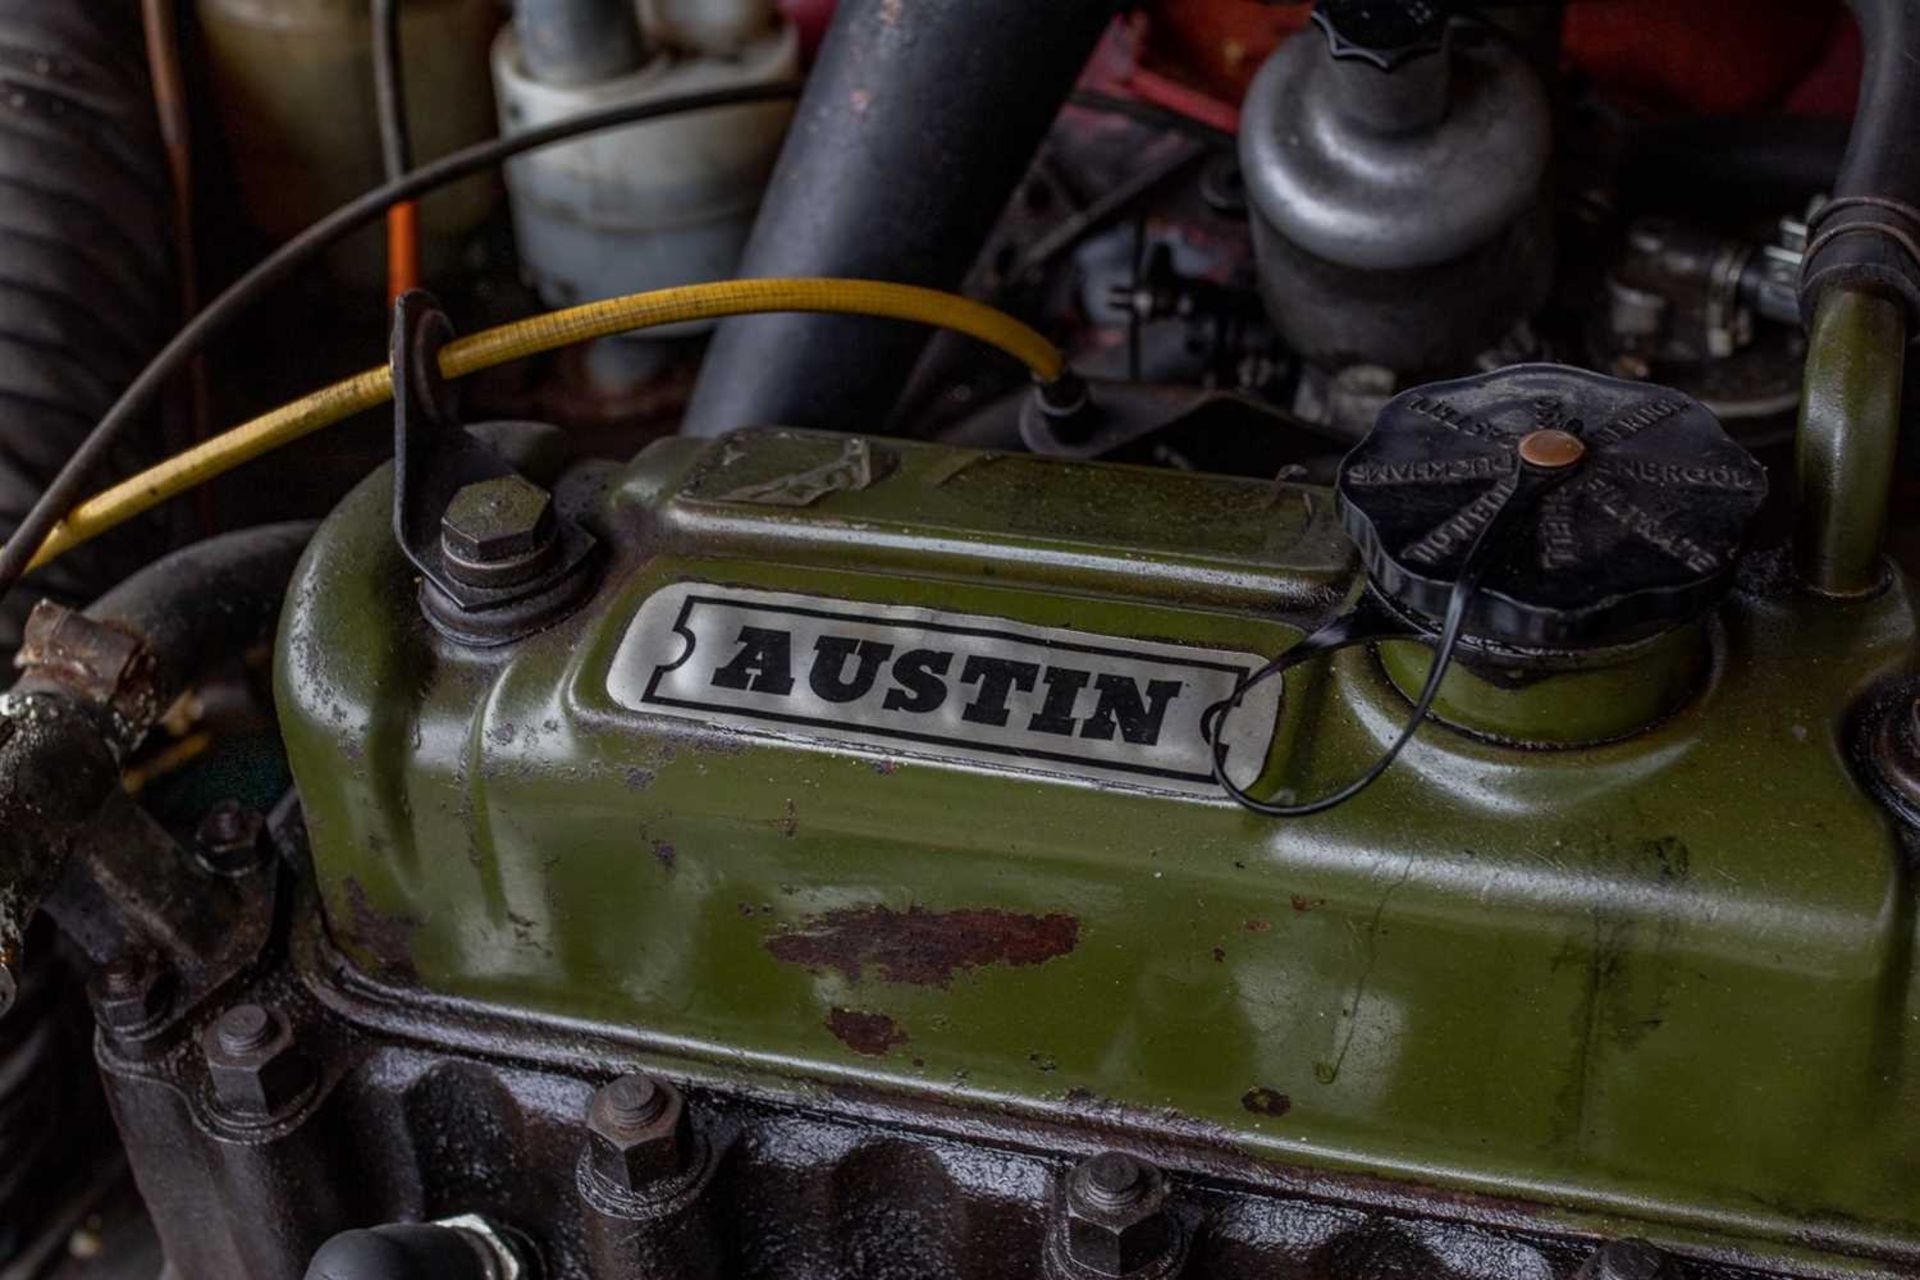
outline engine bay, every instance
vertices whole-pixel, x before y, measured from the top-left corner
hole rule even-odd
[[[837,0],[0,0],[0,395],[0,650],[17,670],[0,725],[0,1280],[721,1280],[727,1278],[1674,1280],[1898,1276],[1920,1272],[1914,855],[1920,812],[1920,648],[1907,351],[1920,305],[1920,9],[1913,0],[1440,4],[1417,0]]]

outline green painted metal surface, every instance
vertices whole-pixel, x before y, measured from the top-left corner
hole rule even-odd
[[[1456,660],[1443,678],[1431,714],[1447,724],[1507,742],[1550,747],[1584,746],[1614,740],[1637,732],[1685,705],[1706,683],[1712,659],[1712,644],[1705,625],[1695,622],[1630,645],[1591,655],[1567,655],[1548,669],[1485,656]],[[1386,641],[1377,647],[1381,666],[1409,701],[1417,698],[1431,668],[1431,647],[1414,641]]]
[[[712,443],[671,441],[645,452],[606,495],[604,531],[620,551],[598,600],[554,630],[499,652],[458,651],[425,628],[388,528],[389,481],[377,476],[343,504],[313,546],[285,613],[278,665],[279,703],[334,938],[364,969],[440,991],[649,1033],[671,1050],[729,1067],[1035,1110],[1098,1102],[1179,1122],[1258,1158],[1538,1199],[1559,1211],[1628,1216],[1676,1239],[1712,1233],[1760,1250],[1920,1250],[1920,1090],[1911,893],[1888,821],[1848,774],[1844,718],[1871,683],[1910,666],[1916,621],[1903,586],[1864,601],[1818,602],[1781,589],[1734,597],[1710,623],[1711,672],[1680,710],[1633,738],[1594,748],[1524,752],[1430,724],[1381,782],[1342,809],[1279,823],[1217,801],[1085,785],[733,732],[627,711],[607,695],[607,670],[626,623],[656,589],[686,580],[942,610],[1120,637],[1272,653],[1356,586],[1323,490],[879,443],[851,458],[842,438],[769,433]],[[1407,705],[1370,653],[1354,650],[1289,676],[1269,782],[1314,794],[1355,774],[1395,732]]]
[[[1900,430],[1907,338],[1905,309],[1896,301],[1867,292],[1835,287],[1820,295],[1809,334],[1808,358],[1796,442],[1795,560],[1801,579],[1823,593],[1859,596],[1877,590],[1883,575],[1882,559]]]

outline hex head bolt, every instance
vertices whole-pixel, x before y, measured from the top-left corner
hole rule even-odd
[[[515,473],[467,484],[455,493],[442,516],[441,551],[449,575],[473,587],[509,587],[530,581],[551,569],[561,550],[557,518],[550,492]]]
[[[602,1180],[629,1194],[642,1194],[686,1171],[693,1154],[690,1127],[681,1095],[673,1086],[641,1074],[629,1074],[611,1082],[597,1091],[587,1109],[588,1165]]]
[[[708,1135],[695,1130],[682,1094],[666,1081],[635,1073],[619,1077],[597,1090],[585,1110],[586,1144],[577,1169],[576,1187],[581,1203],[586,1251],[593,1276],[642,1276],[664,1280],[720,1280],[730,1245],[721,1216],[722,1199],[714,1194],[718,1149]]]
[[[265,1047],[271,1040],[275,1029],[273,1017],[266,1009],[256,1004],[242,1004],[227,1010],[215,1024],[215,1033],[218,1047],[227,1053],[236,1055],[248,1053]]]
[[[170,1004],[172,989],[171,975],[166,966],[148,953],[137,952],[114,960],[96,974],[90,988],[96,1022],[112,1036],[134,1038],[151,1029],[163,1018]]]
[[[265,819],[260,812],[229,799],[217,805],[204,816],[196,831],[195,844],[199,860],[209,870],[217,874],[235,877],[246,875],[261,866],[267,858],[267,835]]]
[[[1164,1175],[1154,1166],[1127,1153],[1110,1151],[1095,1155],[1075,1167],[1067,1178],[1063,1210],[1064,1273],[1069,1276],[1118,1277],[1168,1275],[1177,1261],[1182,1238],[1180,1228],[1169,1208],[1169,1192]]]
[[[277,1117],[300,1101],[316,1079],[310,1062],[295,1044],[290,1024],[280,1012],[255,1003],[242,1003],[228,1008],[202,1035],[201,1045],[215,1102],[233,1120],[256,1123]]]

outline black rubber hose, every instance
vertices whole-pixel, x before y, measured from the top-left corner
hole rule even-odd
[[[210,663],[242,652],[269,634],[294,569],[317,524],[313,521],[295,521],[248,528],[189,545],[144,567],[84,610],[85,616],[141,638],[154,661],[152,679],[163,709],[205,671]]]
[[[431,1224],[392,1224],[343,1232],[329,1239],[315,1254],[305,1274],[305,1280],[490,1280],[499,1273],[470,1232],[454,1227]]]
[[[115,0],[0,0],[0,534],[15,528],[56,473],[165,339],[175,321],[169,181],[142,46],[136,6]],[[85,600],[150,555],[151,529],[126,530],[52,566],[33,580],[43,593],[67,602]],[[110,462],[117,471],[150,461],[152,413],[146,411],[118,440]],[[29,600],[15,599],[0,605],[0,669],[9,666]]]
[[[270,633],[291,575],[316,525],[310,521],[294,521],[240,530],[192,544],[144,566],[82,611],[83,616],[137,640],[146,656],[136,677],[137,690],[91,691],[81,700],[108,698],[111,715],[103,720],[115,758],[131,754],[158,716],[214,663],[241,653]],[[75,687],[58,667],[28,666],[11,691],[17,694],[74,694]],[[5,818],[5,803],[0,800],[0,822]]]
[[[164,708],[213,664],[241,653],[267,635],[278,614],[288,582],[318,522],[301,520],[264,525],[218,535],[171,552],[141,568],[80,611],[83,618],[102,623],[138,643],[152,659],[141,678],[153,688]],[[17,694],[66,689],[57,672],[49,674],[30,664],[11,690]]]
[[[9,692],[23,696],[47,693],[76,695],[82,703],[111,701],[111,746],[117,758],[132,752],[155,718],[214,664],[240,654],[270,634],[291,576],[318,522],[294,521],[254,527],[221,535],[181,548],[146,565],[81,611],[82,615],[136,641],[145,656],[137,672],[122,673],[142,686],[139,701],[151,715],[129,714],[129,703],[114,699],[110,690],[79,690],[62,664],[28,666]],[[10,775],[0,779],[0,828],[6,825],[8,801],[15,795]],[[16,706],[0,701],[0,739],[4,739]]]
[[[1816,299],[1823,290],[1836,285],[1878,293],[1901,300],[1907,308],[1909,332],[1920,332],[1920,0],[1851,0],[1862,35],[1864,59],[1858,103],[1843,163],[1829,203],[1813,220],[1800,291],[1802,315],[1810,324]]]
[[[1684,117],[1641,125],[1630,129],[1620,181],[1622,205],[1629,207],[1682,208],[1724,212],[1733,205],[1748,213],[1757,207],[1799,214],[1809,196],[1835,189],[1850,129],[1844,118],[1776,116]]]
[[[92,0],[0,0],[0,533],[14,528],[63,461],[165,337],[176,297],[171,260],[171,196],[134,5]],[[89,1072],[89,1024],[76,1004],[66,968],[39,954],[27,968],[0,976],[11,1015],[0,1022],[0,1219],[36,1230],[51,1217],[92,1151],[81,1140],[100,1102],[76,1089]],[[86,598],[140,562],[146,535],[129,529],[34,578],[42,592],[70,602]],[[0,604],[0,671],[10,671],[27,601]],[[151,415],[143,415],[113,454],[116,467],[146,462]],[[0,724],[0,756],[13,761],[29,737]],[[0,1262],[28,1239],[0,1240]],[[73,780],[56,766],[49,776]],[[14,794],[0,787],[0,806]]]
[[[1115,8],[1106,0],[841,0],[795,115],[737,273],[741,277],[832,276],[886,280],[944,289],[955,288],[971,266]],[[718,326],[681,429],[707,437],[752,424],[871,430],[886,418],[928,338],[924,331],[869,319],[789,315],[729,319]]]

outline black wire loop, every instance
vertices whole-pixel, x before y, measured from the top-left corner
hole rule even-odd
[[[1356,796],[1384,774],[1412,738],[1429,713],[1456,652],[1467,614],[1487,570],[1507,547],[1502,536],[1547,492],[1579,470],[1576,466],[1550,470],[1527,465],[1516,458],[1514,471],[1499,483],[1509,491],[1473,541],[1448,598],[1446,614],[1438,634],[1428,674],[1408,720],[1390,746],[1359,777],[1325,796],[1288,805],[1259,799],[1231,781],[1226,774],[1225,721],[1255,686],[1309,659],[1355,645],[1390,638],[1430,639],[1429,634],[1409,626],[1396,630],[1370,610],[1357,609],[1332,620],[1243,679],[1230,696],[1206,709],[1201,718],[1202,735],[1212,746],[1211,766],[1214,779],[1227,795],[1248,810],[1270,817],[1303,817],[1325,812]]]

